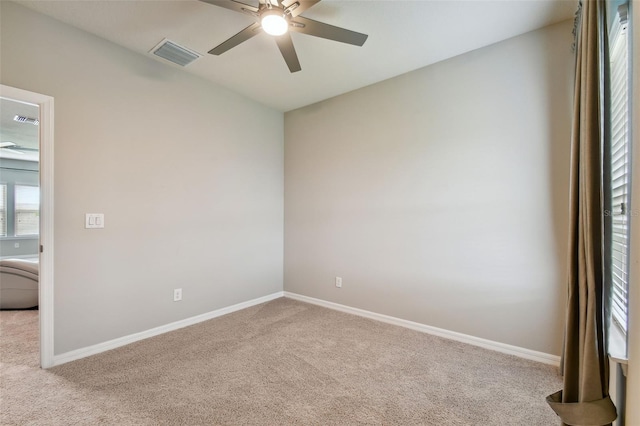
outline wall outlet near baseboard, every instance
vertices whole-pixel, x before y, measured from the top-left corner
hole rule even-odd
[[[335,279],[335,283],[336,287],[341,288],[342,286],[342,277],[336,277]]]
[[[173,300],[174,302],[183,300],[182,299],[182,289],[180,288],[176,288],[178,289],[174,289],[174,293]]]

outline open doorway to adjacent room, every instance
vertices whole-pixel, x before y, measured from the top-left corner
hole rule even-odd
[[[0,97],[0,315],[0,325],[3,336],[4,356],[18,357],[13,362],[32,364],[39,364],[39,246],[40,204],[39,149],[39,106]]]
[[[53,365],[53,200],[53,98],[35,93],[0,85],[0,330],[2,334],[2,351],[3,362],[49,367]]]

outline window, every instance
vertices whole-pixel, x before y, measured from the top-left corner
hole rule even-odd
[[[39,232],[39,189],[37,186],[15,185],[15,236],[37,235]]]
[[[611,250],[612,268],[611,272],[612,286],[612,314],[614,322],[626,333],[627,327],[628,299],[629,219],[629,182],[630,178],[629,103],[630,83],[629,78],[627,20],[626,5],[622,5],[618,11],[619,15],[612,27],[610,38],[610,79],[611,101],[610,106],[611,128],[611,231]]]
[[[6,237],[7,235],[7,184],[0,184],[0,237]]]
[[[38,184],[38,162],[8,162],[0,157],[0,172],[2,179],[0,186],[0,240],[24,239],[33,240],[39,238],[40,202],[40,190]],[[10,247],[10,243],[3,243],[4,248]],[[9,251],[3,255],[9,255]]]

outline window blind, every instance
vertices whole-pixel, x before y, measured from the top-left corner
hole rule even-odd
[[[39,232],[39,188],[35,186],[17,185],[15,187],[15,236],[37,235]]]
[[[612,235],[611,255],[612,259],[612,312],[613,318],[626,334],[627,327],[628,297],[629,205],[629,111],[628,104],[629,100],[627,20],[625,9],[621,9],[611,32],[610,58],[611,98],[610,110],[611,122],[611,147]]]

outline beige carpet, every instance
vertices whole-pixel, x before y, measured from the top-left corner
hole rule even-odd
[[[48,370],[37,368],[37,311],[0,312],[1,347],[0,420],[2,425],[337,425],[361,424],[386,425],[557,425],[557,416],[546,406],[544,397],[560,388],[561,382],[555,368],[490,351],[284,298]]]

